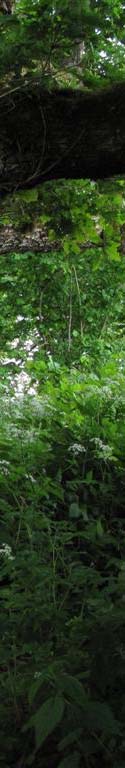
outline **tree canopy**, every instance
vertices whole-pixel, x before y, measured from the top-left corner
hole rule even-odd
[[[3,5],[1,12],[1,40],[0,63],[1,101],[0,132],[1,136],[0,149],[0,194],[22,188],[36,185],[52,178],[90,178],[95,179],[124,173],[124,78],[124,8],[122,2],[104,3],[86,1],[82,3],[78,0],[74,5],[67,0],[61,8],[59,3],[32,1],[29,5],[24,0],[15,3],[9,16]]]

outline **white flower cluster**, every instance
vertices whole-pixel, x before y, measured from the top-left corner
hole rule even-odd
[[[73,453],[74,455],[78,455],[77,454],[85,452],[85,447],[83,445],[78,443],[75,443],[71,445],[68,449],[68,451]]]
[[[5,543],[2,543],[0,549],[0,555],[2,555],[6,557],[10,560],[14,560],[14,556],[12,555],[12,551],[11,546]]]

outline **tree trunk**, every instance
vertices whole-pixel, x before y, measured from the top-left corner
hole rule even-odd
[[[81,178],[102,179],[116,175],[124,175],[125,171],[125,83],[117,84],[94,94],[78,90],[74,91],[70,89],[48,91],[36,85],[31,87],[25,84],[12,90],[8,93],[1,93],[0,128],[0,196],[18,189],[30,188],[45,181],[62,178]]]
[[[14,251],[24,253],[27,251],[33,251],[33,253],[45,253],[49,252],[54,249],[54,251],[59,249],[60,245],[60,241],[56,240],[51,243],[47,236],[46,228],[39,225],[35,227],[32,232],[28,234],[20,231],[20,228],[15,228],[11,225],[4,225],[0,227],[0,251],[1,255],[7,252],[8,254]]]

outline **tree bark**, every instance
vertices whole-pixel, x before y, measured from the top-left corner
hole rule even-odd
[[[45,253],[49,252],[54,249],[54,251],[60,249],[60,241],[56,240],[51,243],[47,236],[46,228],[41,226],[35,227],[32,233],[26,234],[20,231],[20,228],[15,228],[11,225],[4,225],[0,227],[0,253],[3,254],[7,252],[8,254],[14,251],[25,253],[26,251],[30,251],[34,253]]]
[[[125,83],[121,83],[94,93],[68,89],[56,90],[49,91],[36,85],[31,87],[25,84],[13,89],[8,93],[0,93],[0,196],[10,193],[19,189],[31,188],[45,181],[63,178],[69,179],[89,178],[94,180],[101,179],[116,175],[124,175],[125,171]]]

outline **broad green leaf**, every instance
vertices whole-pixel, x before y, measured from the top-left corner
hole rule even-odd
[[[97,530],[97,534],[99,538],[102,538],[103,534],[104,534],[103,527],[100,519],[99,521],[98,519],[96,529]]]
[[[75,503],[70,504],[69,511],[69,517],[73,519],[78,519],[81,515],[81,511],[77,503],[73,502]]]
[[[62,738],[58,746],[58,750],[64,752],[64,751],[66,747],[71,745],[75,743],[73,742],[77,742],[78,744],[78,741],[80,738],[83,732],[82,728],[79,728],[75,729],[74,727],[74,730],[68,733],[66,737]]]
[[[36,742],[36,748],[38,749],[46,739],[49,734],[53,732],[53,731],[62,719],[64,711],[65,704],[64,699],[61,695],[57,695],[55,698],[53,697],[48,698],[37,712],[34,717],[35,736]]]
[[[41,673],[37,679],[35,679],[30,688],[29,693],[29,704],[31,705],[34,700],[35,697],[38,691],[41,687],[43,683],[46,679],[47,677],[47,673],[46,669]]]
[[[60,674],[58,684],[60,689],[68,696],[80,706],[85,707],[87,700],[88,702],[87,697],[85,693],[84,688],[81,682],[74,676],[65,673],[61,675]]]

